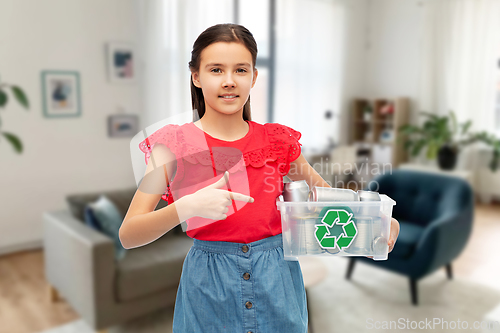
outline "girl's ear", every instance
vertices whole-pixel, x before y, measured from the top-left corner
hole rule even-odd
[[[196,87],[201,88],[201,85],[199,81],[199,77],[198,72],[192,72],[192,77],[193,83]]]
[[[258,72],[257,67],[254,72],[254,75],[251,88],[253,88],[255,84],[258,74]]]

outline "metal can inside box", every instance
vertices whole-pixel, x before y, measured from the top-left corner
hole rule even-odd
[[[374,260],[386,260],[388,256],[388,243],[392,210],[396,202],[386,195],[368,191],[360,191],[356,192],[346,189],[313,187],[305,200],[303,192],[292,201],[291,196],[287,195],[288,200],[277,200],[276,204],[281,215],[283,238],[283,247],[285,260],[298,260],[299,256],[319,255],[324,256],[372,256]],[[304,188],[303,184],[289,184],[291,188]]]

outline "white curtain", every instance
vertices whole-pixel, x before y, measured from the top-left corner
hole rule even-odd
[[[334,116],[329,120],[325,119],[325,113],[328,109],[337,115],[341,113],[341,89],[340,85],[343,37],[344,6],[341,1],[329,0],[277,0],[276,55],[276,63],[274,107],[274,122],[285,124],[301,132],[303,136],[301,140],[304,150],[319,150],[328,144],[328,137],[332,138],[335,142],[339,143],[339,127],[338,116]]]
[[[456,113],[459,122],[473,120],[473,130],[485,130],[493,132],[495,123],[495,97],[497,84],[497,64],[499,56],[500,38],[500,0],[430,0],[425,3],[425,9],[421,75],[418,105],[418,109],[443,115],[452,110]]]
[[[140,34],[141,44],[139,48],[143,75],[141,79],[141,88],[143,100],[144,128],[163,119],[191,111],[190,73],[188,63],[191,59],[191,52],[194,41],[206,28],[219,23],[232,23],[233,17],[233,0],[136,0],[140,17]]]

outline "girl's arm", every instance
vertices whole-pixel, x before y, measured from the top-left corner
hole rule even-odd
[[[123,222],[119,230],[119,237],[123,247],[129,249],[145,245],[157,239],[180,223],[191,217],[191,205],[188,196],[180,198],[173,203],[158,210],[155,209],[162,196],[167,183],[175,169],[175,155],[165,146],[160,144],[154,147],[143,179],[133,198]]]
[[[325,187],[331,187],[318,173],[308,162],[302,154],[294,161],[290,163],[290,169],[287,177],[294,181],[305,180],[311,190],[314,186]]]
[[[164,145],[156,145],[151,152],[151,157],[146,170],[145,176],[142,181],[132,200],[131,204],[119,230],[119,237],[123,247],[128,249],[146,245],[157,239],[180,223],[192,217],[198,216],[214,220],[221,220],[227,218],[228,206],[232,206],[232,200],[236,200],[253,203],[254,199],[246,195],[221,189],[228,182],[229,173],[227,172],[218,181],[195,192],[177,199],[171,204],[158,210],[155,209],[174,170],[175,155]]]

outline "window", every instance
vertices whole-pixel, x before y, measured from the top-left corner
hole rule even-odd
[[[496,111],[495,109],[496,121],[497,136],[500,136],[500,57],[499,57],[497,69],[497,96],[495,105]]]
[[[251,92],[251,107],[252,120],[262,123],[270,121],[270,109],[269,101],[273,93],[269,83],[271,68],[270,40],[269,38],[272,24],[270,14],[272,0],[236,0],[238,9],[237,23],[242,25],[251,31],[256,41],[258,48],[258,52],[256,66],[258,70],[258,76],[257,81]]]

